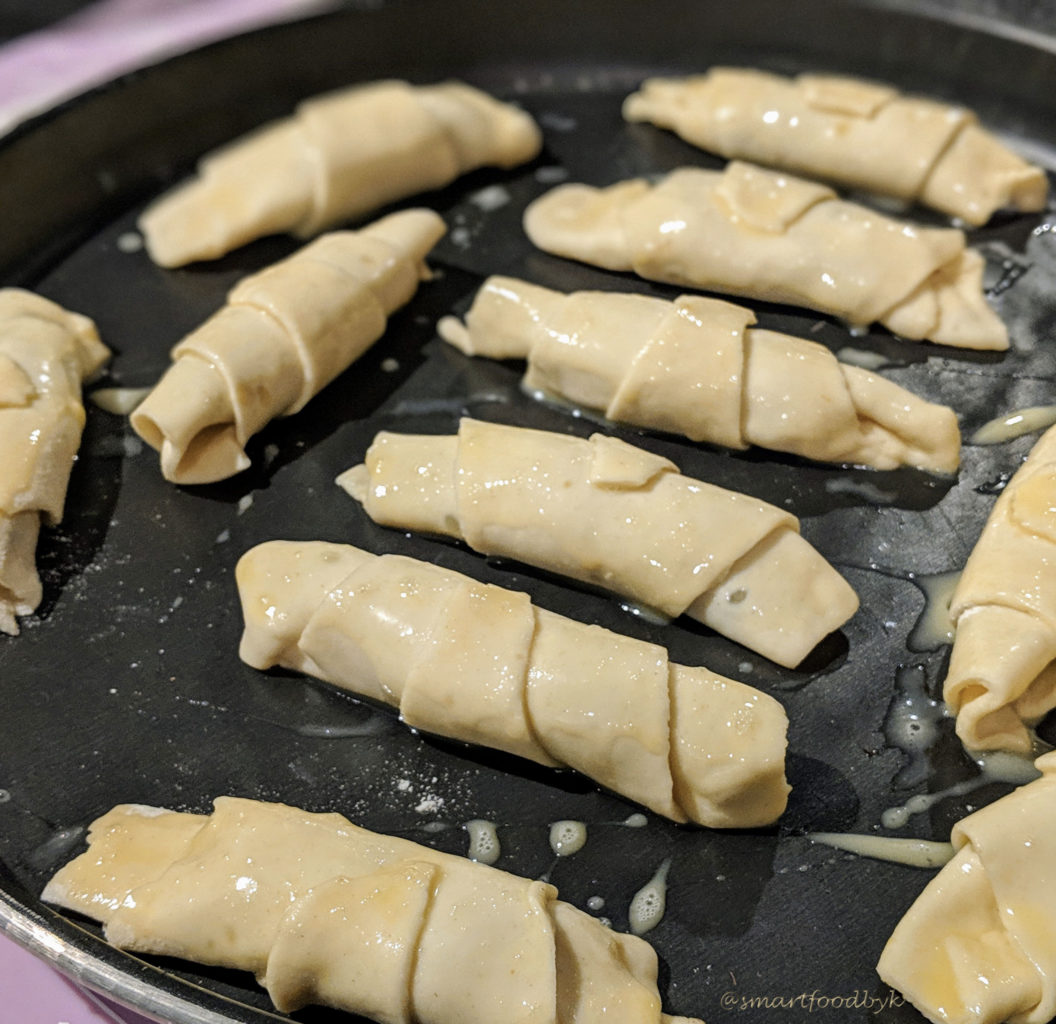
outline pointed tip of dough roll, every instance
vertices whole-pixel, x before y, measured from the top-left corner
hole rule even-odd
[[[581,260],[615,271],[629,271],[633,268],[623,227],[622,213],[628,203],[646,193],[651,186],[643,179],[631,179],[602,189],[577,183],[557,186],[530,204],[525,212],[523,222],[524,230],[534,245],[547,252],[568,258]]]
[[[363,236],[377,238],[389,243],[410,261],[424,267],[425,258],[437,242],[446,232],[446,225],[443,218],[431,209],[421,207],[396,212],[381,218],[365,226],[359,233]]]

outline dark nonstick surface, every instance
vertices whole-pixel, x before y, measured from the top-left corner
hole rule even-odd
[[[882,811],[978,775],[943,720],[932,743],[914,754],[890,726],[906,706],[932,722],[949,649],[914,650],[909,637],[923,608],[926,576],[961,568],[1001,484],[1019,464],[1037,435],[990,447],[966,445],[957,479],[822,466],[761,451],[734,453],[609,424],[602,429],[672,458],[686,473],[781,504],[803,518],[803,532],[860,591],[862,611],[797,671],[783,670],[690,622],[655,623],[519,565],[487,561],[457,545],[375,527],[333,482],[382,428],[449,433],[461,414],[587,435],[599,425],[532,402],[518,391],[521,366],[467,359],[436,340],[436,318],[465,305],[488,273],[512,273],[551,287],[676,292],[534,252],[519,227],[522,208],[560,177],[600,184],[689,163],[718,165],[661,130],[621,122],[620,101],[647,73],[696,71],[718,62],[861,73],[974,106],[986,122],[1052,167],[1056,56],[984,22],[966,27],[897,11],[834,2],[638,3],[633,0],[525,4],[411,1],[374,4],[222,43],[132,76],[27,125],[0,145],[2,283],[26,286],[94,318],[115,353],[105,384],[147,386],[163,372],[170,346],[217,307],[233,280],[292,251],[291,239],[264,239],[215,264],[163,271],[128,244],[138,210],[210,147],[292,107],[298,98],[346,82],[396,75],[423,82],[458,76],[522,103],[543,125],[547,148],[535,163],[510,173],[483,171],[417,201],[440,210],[451,229],[430,260],[436,271],[374,349],[297,416],[272,424],[252,442],[253,469],[221,485],[171,487],[124,420],[91,406],[81,455],[73,472],[65,522],[44,534],[38,551],[46,597],[18,638],[0,637],[0,926],[80,979],[174,1022],[264,1020],[269,1002],[249,976],[163,960],[143,961],[108,949],[95,926],[54,913],[36,898],[49,874],[82,848],[85,825],[119,801],[205,811],[216,794],[235,794],[343,813],[366,826],[464,853],[468,819],[494,820],[503,847],[499,867],[552,881],[578,907],[599,896],[615,929],[626,929],[630,897],[670,858],[667,916],[649,936],[659,953],[665,1008],[713,1021],[920,1020],[879,982],[873,967],[891,929],[932,873],[812,846],[807,831],[874,832],[946,840],[952,822],[1011,788],[995,783],[940,800],[894,833],[880,828]],[[236,657],[241,625],[232,567],[246,548],[272,537],[336,540],[424,558],[504,586],[526,588],[541,606],[667,645],[677,661],[705,665],[776,694],[790,714],[790,809],[776,828],[729,834],[673,825],[650,815],[644,829],[624,824],[637,808],[577,777],[417,735],[332,688],[290,674],[253,672]],[[906,342],[879,331],[853,337],[836,321],[777,307],[759,307],[761,325],[880,356],[885,376],[958,409],[965,435],[1002,412],[1053,401],[1056,247],[1046,215],[1001,218],[972,235],[988,257],[995,304],[1014,336],[1009,354],[976,354]],[[582,852],[557,860],[548,845],[549,822],[583,820],[590,836]],[[340,1015],[308,1008],[293,1019],[320,1024]]]

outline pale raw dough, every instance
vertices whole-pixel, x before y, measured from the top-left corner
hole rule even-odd
[[[529,114],[458,81],[417,87],[401,81],[382,81],[335,91],[304,101],[293,116],[270,124],[202,158],[197,176],[147,208],[139,222],[151,257],[166,268],[216,258],[262,235],[290,232],[304,238],[409,196],[445,186],[464,173],[483,166],[513,167],[534,158],[541,146],[541,133]]]
[[[826,347],[803,339],[751,327],[756,317],[749,309],[702,296],[681,296],[673,302],[640,295],[605,292],[560,293],[511,277],[490,277],[477,294],[463,323],[449,316],[438,323],[440,337],[469,355],[527,359],[526,391],[602,412],[608,418],[737,448],[757,445],[822,461],[859,464],[887,470],[905,464],[945,474],[957,471],[961,436],[954,411],[928,402],[866,370],[840,363]]]
[[[633,271],[646,279],[817,309],[859,326],[879,322],[903,337],[974,349],[1007,349],[1007,329],[986,302],[982,289],[983,259],[958,229],[918,227],[841,199],[827,186],[734,160],[723,172],[681,167],[654,184],[635,178],[602,189],[576,183],[557,186],[528,206],[523,223],[530,240],[545,251],[619,271]]]
[[[495,1024],[605,1024],[617,1020],[646,1024],[675,1024],[659,1007],[656,954],[644,940],[607,929],[601,922],[561,901],[552,887],[405,840],[366,831],[337,814],[310,813],[283,805],[221,796],[208,817],[122,804],[91,824],[88,851],[61,868],[45,888],[42,899],[102,922],[107,940],[120,948],[253,972],[281,1011],[290,1012],[312,1002],[371,1017],[382,1024]]]
[[[881,978],[911,1001],[930,1021],[940,1024],[1048,1024],[1056,1014],[1056,756],[1051,753],[1036,760],[1043,776],[956,823],[950,836],[956,852],[902,918],[889,939],[877,967]]]
[[[378,524],[457,537],[484,554],[505,556],[609,590],[673,616],[685,613],[784,666],[795,667],[823,638],[853,616],[859,602],[850,586],[799,533],[796,517],[762,501],[683,476],[671,461],[599,433],[586,440],[560,434],[462,419],[457,435],[432,436],[379,433],[367,452],[365,464],[348,470],[337,480]]]
[[[240,281],[229,294],[226,305],[173,348],[173,364],[130,418],[136,433],[160,453],[163,477],[179,484],[202,484],[227,478],[250,466],[244,444],[274,417],[294,414],[383,335],[389,315],[409,300],[428,271],[423,260],[445,230],[444,220],[431,210],[415,209],[389,215],[358,231],[333,232],[318,238],[286,259]]]
[[[700,76],[649,79],[624,102],[623,113],[628,121],[646,121],[674,131],[688,142],[731,159],[743,159],[909,201],[918,201],[974,225],[981,225],[1002,208],[1033,212],[1045,209],[1049,184],[1043,169],[1029,163],[979,125],[974,114],[967,109],[919,97],[904,96],[885,84],[833,75],[803,74],[790,78],[749,68],[715,67]]]
[[[1056,541],[1056,428],[1048,429],[998,497],[951,598],[950,613],[956,629],[948,673],[944,685],[944,700],[957,717],[957,733],[968,749],[1003,749],[1029,754],[1033,743],[1030,728],[1056,705]]]
[[[52,526],[61,520],[69,479],[86,417],[81,397],[82,384],[98,372],[111,353],[100,341],[93,321],[32,293],[14,288],[0,289],[0,632],[16,635],[19,631],[16,617],[32,613],[43,597],[34,559],[41,522]]]
[[[392,555],[377,557],[354,547],[330,543],[269,541],[252,549],[239,560],[236,576],[245,624],[240,650],[242,659],[259,670],[279,666],[305,672],[399,709],[401,721],[412,728],[506,751],[548,766],[571,767],[668,818],[719,828],[745,828],[771,824],[784,810],[789,789],[784,777],[786,715],[778,701],[750,687],[701,668],[671,664],[665,648],[583,624],[532,605],[527,597],[414,559]]]

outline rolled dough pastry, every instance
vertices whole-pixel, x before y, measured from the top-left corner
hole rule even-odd
[[[202,158],[196,177],[159,199],[144,212],[139,223],[151,256],[161,266],[172,267],[219,257],[256,238],[275,233],[292,233],[305,238],[409,196],[445,186],[464,173],[485,166],[512,167],[532,159],[541,149],[541,133],[529,114],[458,81],[417,87],[401,81],[382,81],[335,91],[304,101],[293,116],[272,123]]]
[[[582,291],[567,295],[508,277],[491,277],[480,289],[463,323],[448,316],[437,325],[441,338],[468,354],[528,359],[525,390],[603,412],[609,418],[737,448],[757,445],[822,461],[859,464],[887,470],[904,465],[953,474],[959,465],[960,433],[953,410],[926,402],[893,383],[858,367],[841,364],[824,345],[751,326],[756,320],[751,310],[702,296],[682,296],[672,302],[640,295]]]
[[[743,159],[909,201],[918,201],[976,226],[985,223],[998,209],[1011,208],[1025,212],[1044,210],[1049,185],[1044,170],[1024,160],[978,124],[975,115],[967,109],[919,97],[905,96],[886,84],[835,75],[801,74],[793,78],[746,68],[715,67],[700,76],[649,79],[624,102],[623,113],[628,121],[646,121],[673,131],[692,144],[731,159]]]
[[[957,733],[968,749],[1003,749],[1029,754],[1034,743],[1030,728],[1056,705],[1056,537],[1056,428],[1049,428],[999,496],[967,562],[951,600],[950,613],[956,628],[948,673],[944,685],[944,700],[957,717]]]
[[[647,279],[805,307],[835,315],[856,326],[879,322],[906,338],[974,349],[1007,349],[1007,329],[985,301],[982,288],[983,257],[967,245],[962,231],[915,226],[841,199],[829,187],[734,160],[723,172],[681,167],[655,184],[636,178],[601,189],[576,183],[557,186],[528,206],[523,225],[532,242],[545,251],[619,271],[633,271]]]
[[[900,920],[884,949],[877,967],[881,978],[909,999],[931,1021],[940,1024],[1046,1024],[1056,1016],[1056,826],[1056,754],[1047,754],[1035,762],[1043,776],[955,824],[951,838],[956,852]]]
[[[253,548],[241,557],[235,572],[246,626],[239,651],[243,660],[259,670],[279,666],[304,672],[399,709],[401,720],[412,728],[502,750],[553,767],[571,767],[668,818],[719,828],[747,828],[773,823],[784,810],[789,789],[784,777],[786,715],[778,701],[750,687],[704,669],[671,664],[665,648],[584,624],[533,606],[528,597],[414,559],[392,555],[377,557],[352,546],[320,542],[271,541]]]
[[[564,435],[463,419],[457,435],[431,436],[379,433],[367,452],[365,464],[346,471],[337,480],[379,524],[457,537],[484,554],[505,556],[609,590],[673,616],[684,613],[784,666],[794,667],[825,637],[853,615],[859,602],[850,586],[799,533],[797,518],[765,502],[681,475],[671,461],[599,433],[586,440]]]
[[[208,817],[134,805],[119,805],[91,825],[88,851],[61,868],[45,888],[42,899],[102,922],[107,940],[120,948],[253,972],[280,1011],[291,1012],[312,1002],[367,1016],[383,1024],[604,1024],[616,1020],[647,1024],[695,1023],[663,1014],[657,989],[657,955],[643,939],[616,932],[558,898],[555,888],[405,840],[363,830],[337,814],[310,813],[283,805],[221,796]]]
[[[423,260],[445,230],[444,220],[431,210],[415,209],[389,215],[358,231],[334,232],[320,237],[286,259],[240,281],[228,295],[226,305],[172,349],[173,364],[131,416],[132,426],[142,439],[160,452],[164,478],[180,484],[202,484],[227,478],[250,466],[244,447],[249,438],[275,417],[294,414],[383,335],[389,315],[409,300],[428,271]]]
[[[15,288],[0,289],[0,632],[16,635],[19,631],[16,616],[31,614],[39,604],[43,591],[34,560],[41,521],[52,526],[62,519],[69,478],[80,441],[86,414],[81,399],[82,384],[98,372],[110,355],[91,320],[32,293]]]

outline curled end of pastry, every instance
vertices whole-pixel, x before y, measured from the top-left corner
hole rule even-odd
[[[993,605],[970,608],[959,615],[950,666],[944,685],[944,699],[956,716],[956,732],[966,747],[972,750],[1002,750],[1028,755],[1034,747],[1030,728],[1056,705],[1056,650],[1051,633],[1040,620],[1022,610]]]
[[[709,828],[754,828],[773,824],[785,810],[790,789],[785,776],[785,754],[787,743],[787,715],[775,699],[743,684],[714,675],[704,669],[672,664],[670,668],[671,715],[671,764],[676,804],[690,820]]]
[[[525,232],[534,245],[547,252],[568,258],[580,260],[614,271],[631,271],[633,266],[623,226],[623,212],[626,206],[649,190],[649,184],[643,179],[633,179],[602,189],[580,184],[559,185],[529,205],[525,212],[523,224]]]
[[[42,585],[35,566],[35,554],[41,518],[37,511],[31,510],[10,515],[0,514],[0,632],[13,636],[19,634],[18,616],[31,614],[42,600]]]
[[[686,614],[788,669],[797,667],[826,636],[843,626],[856,612],[860,603],[853,589],[816,549],[793,529],[783,528],[776,530],[745,554],[734,566],[722,582],[689,605]]]
[[[165,479],[178,484],[204,484],[227,478],[248,467],[250,462],[237,435],[234,412],[225,382],[214,366],[197,357],[179,358],[170,366],[157,385],[130,416],[131,425],[140,438],[160,453],[162,473]],[[186,401],[188,394],[195,396],[196,401]]]

